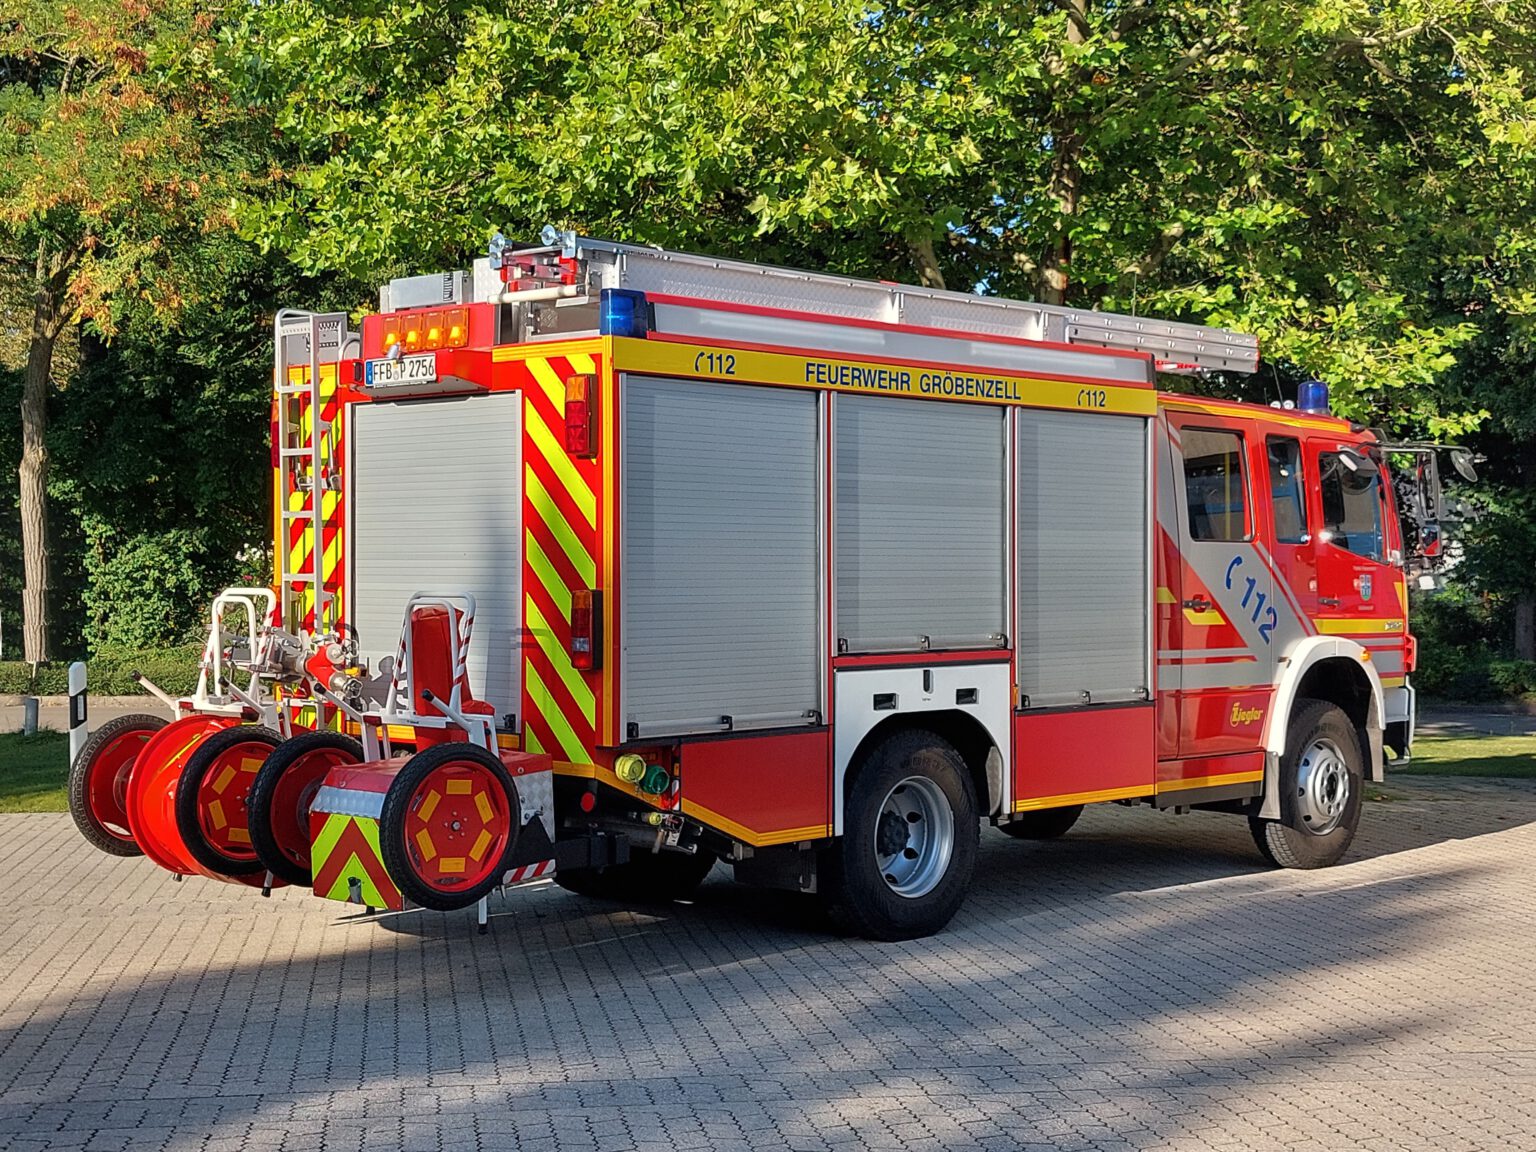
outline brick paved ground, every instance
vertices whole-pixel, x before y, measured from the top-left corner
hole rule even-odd
[[[1028,846],[987,831],[980,875],[965,911],[942,937],[898,946],[836,939],[816,925],[803,901],[751,893],[717,874],[694,905],[626,912],[547,889],[501,904],[489,938],[475,938],[465,914],[361,922],[297,892],[273,898],[200,880],[177,885],[146,863],[95,855],[59,816],[0,817],[0,1148],[349,1149],[750,1148],[1469,1149],[1536,1148],[1536,784],[1422,780],[1389,784],[1390,800],[1371,803],[1349,864],[1320,873],[1262,871],[1239,820],[1112,809],[1093,811],[1065,842]]]

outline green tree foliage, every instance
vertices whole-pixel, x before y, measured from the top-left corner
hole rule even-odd
[[[23,381],[20,508],[23,549],[27,656],[34,661],[48,656],[47,602],[50,585],[46,427],[57,343],[68,326],[83,322],[108,337],[133,313],[172,318],[201,292],[203,276],[219,266],[204,250],[204,237],[220,232],[229,199],[230,148],[240,137],[204,66],[218,6],[193,0],[5,0],[0,9],[0,264],[29,306],[24,318],[28,351]]]
[[[344,266],[377,274],[461,262],[495,225],[525,237],[550,220],[600,234],[1088,305],[1199,318],[1259,333],[1270,359],[1288,372],[1329,378],[1347,412],[1440,432],[1475,423],[1477,409],[1444,409],[1434,385],[1476,330],[1474,317],[1435,305],[1439,277],[1463,276],[1513,310],[1529,304],[1509,273],[1530,261],[1531,86],[1536,24],[1530,0],[1313,0],[920,3],[903,6],[824,0],[659,0],[568,5],[552,0],[301,0],[252,8],[249,25],[228,37],[249,98],[271,115],[289,152],[268,194],[243,208],[247,233],[311,268]]]

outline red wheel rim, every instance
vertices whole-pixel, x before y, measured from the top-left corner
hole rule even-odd
[[[206,843],[220,854],[241,863],[258,861],[250,837],[247,806],[249,791],[264,760],[274,750],[271,743],[254,739],[236,743],[225,749],[212,761],[199,783],[197,802],[198,827]]]
[[[508,799],[499,782],[483,766],[472,761],[451,761],[431,771],[411,796],[404,824],[406,854],[416,875],[426,886],[444,893],[455,893],[478,884],[497,870],[504,855],[512,829]]]
[[[296,758],[283,774],[273,789],[269,819],[273,837],[283,855],[306,870],[311,867],[310,808],[331,767],[355,763],[357,758],[345,750],[334,748],[317,748]]]
[[[187,761],[204,739],[216,732],[235,725],[239,721],[230,717],[192,715],[180,718],[154,734],[140,751],[129,778],[125,808],[131,833],[144,854],[157,864],[173,873],[222,877],[205,869],[192,860],[179,833],[175,817],[176,787]]]
[[[127,789],[136,759],[155,733],[152,728],[124,732],[103,745],[86,769],[86,801],[89,814],[101,829],[118,840],[134,844],[127,812]]]

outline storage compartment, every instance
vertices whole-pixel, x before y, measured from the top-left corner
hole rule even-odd
[[[353,405],[349,439],[351,532],[349,600],[343,605],[345,618],[358,630],[362,652],[376,673],[381,660],[396,656],[405,604],[415,592],[471,592],[477,603],[468,667],[474,695],[494,705],[498,719],[520,712],[521,562],[521,393],[501,393],[471,397]]]
[[[1021,707],[1134,701],[1149,699],[1149,622],[1147,421],[1138,416],[1022,410],[1017,412],[1017,660]]]
[[[628,738],[820,723],[818,398],[815,392],[628,376],[622,386],[620,612],[622,717]]]
[[[838,395],[834,402],[835,450],[836,628],[839,650],[846,653],[999,648],[1005,643],[1005,441],[1003,408],[976,404]]]

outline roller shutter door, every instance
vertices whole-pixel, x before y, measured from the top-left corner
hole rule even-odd
[[[834,405],[836,498],[835,506],[837,630],[840,645],[846,652],[1000,647],[1005,631],[1005,418],[1002,407],[839,395]]]
[[[627,377],[623,387],[621,603],[623,716],[628,730],[642,736],[721,730],[726,716],[734,729],[812,723],[820,706],[818,638],[818,416],[814,392]]]
[[[351,601],[346,610],[372,666],[396,653],[405,603],[412,593],[469,591],[476,597],[477,610],[468,668],[473,693],[495,705],[498,718],[521,711],[518,659],[521,630],[521,395],[509,393],[462,398],[355,405],[350,438]]]
[[[1148,512],[1147,423],[1142,417],[1020,410],[1017,417],[1018,521],[1018,665],[1021,694],[1031,707],[1146,699],[1148,680]]]

